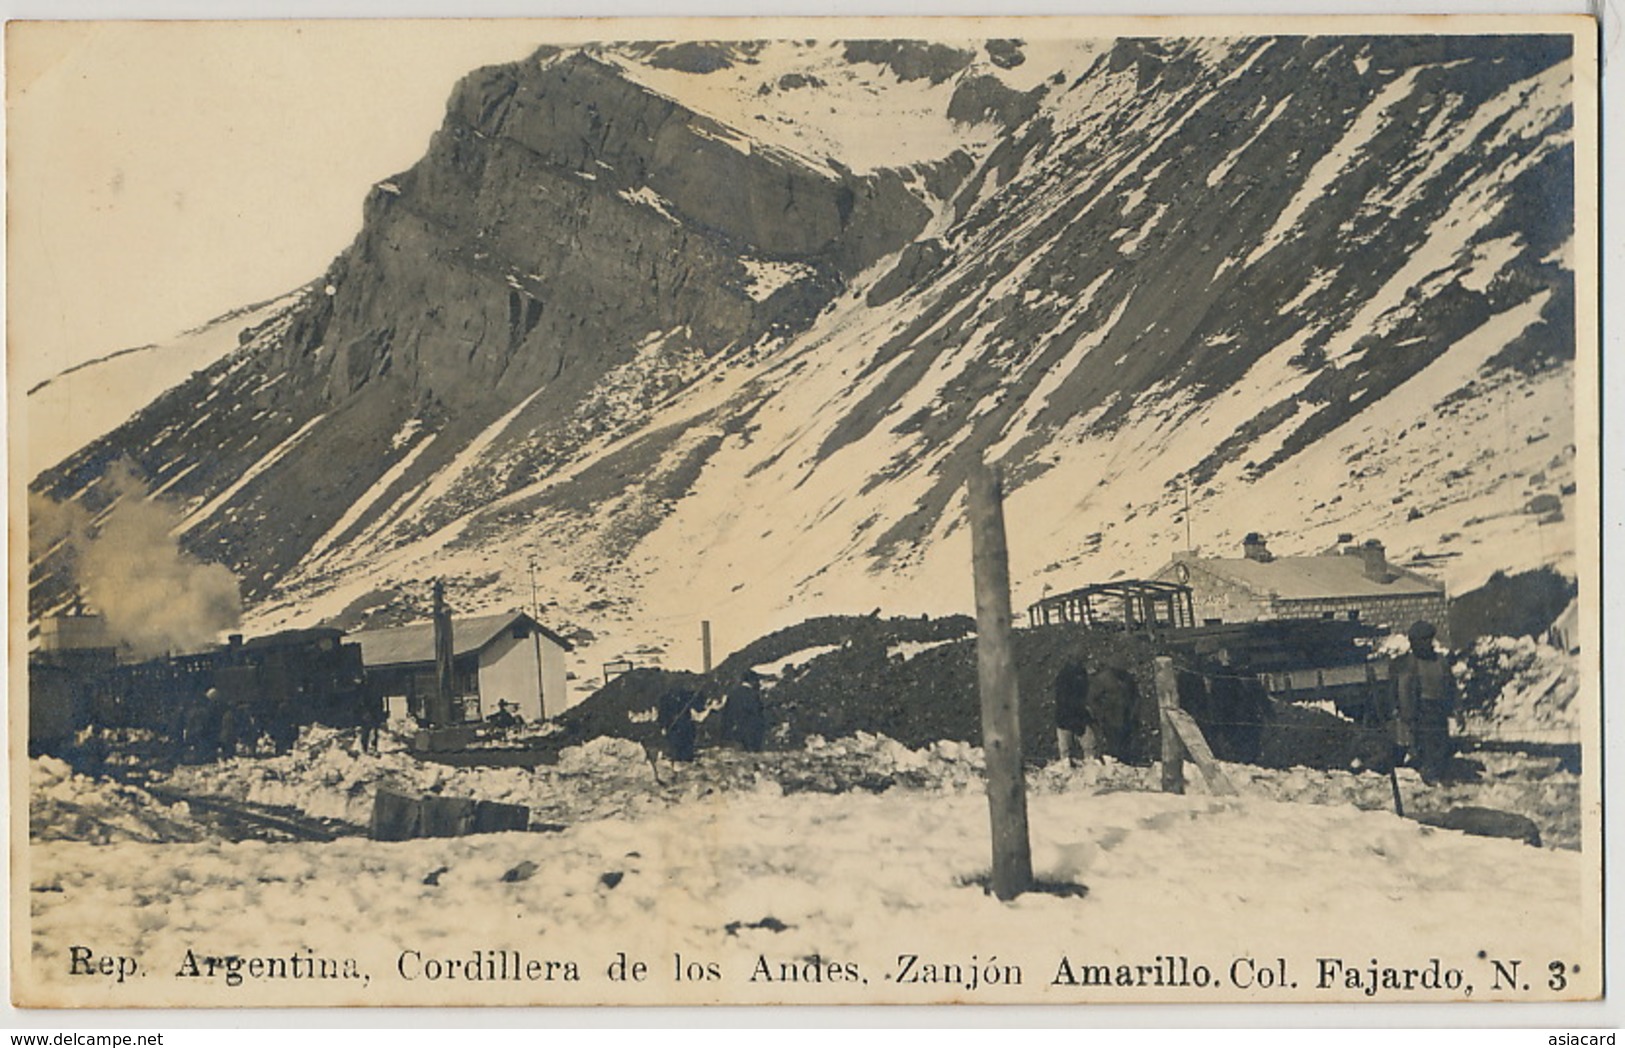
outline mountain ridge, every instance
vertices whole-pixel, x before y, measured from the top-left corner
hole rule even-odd
[[[299,307],[114,434],[36,480],[35,491],[96,505],[96,476],[132,448],[146,476],[189,504],[184,546],[239,572],[255,623],[422,611],[411,580],[444,572],[464,604],[524,603],[534,563],[561,618],[630,645],[669,650],[706,609],[738,630],[871,602],[944,613],[965,607],[957,504],[967,468],[987,456],[1003,462],[1010,483],[1018,590],[1148,568],[1180,542],[1184,492],[1200,512],[1267,488],[1297,507],[1304,542],[1337,530],[1383,528],[1397,552],[1443,554],[1461,580],[1488,575],[1498,530],[1526,524],[1514,507],[1527,488],[1572,489],[1573,268],[1568,38],[1537,38],[1509,57],[1493,38],[1332,38],[979,45],[919,59],[906,47],[765,43],[751,53],[652,46],[553,51],[466,77],[423,161],[369,193],[362,232]],[[871,170],[794,151],[840,138],[812,130],[813,99],[860,102],[869,87],[903,90],[938,158]],[[686,77],[721,109],[753,90],[783,107],[775,145],[640,83]],[[1499,460],[1442,467],[1461,441],[1494,440],[1490,406],[1513,394],[1542,409],[1520,417]],[[69,564],[39,563],[32,613],[62,602]],[[1327,458],[1340,439],[1344,464],[1305,493],[1299,464]],[[1227,520],[1204,540],[1220,547],[1256,526]],[[1535,556],[1568,564],[1572,535]]]

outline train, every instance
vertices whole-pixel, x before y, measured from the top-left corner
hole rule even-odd
[[[364,725],[377,702],[369,693],[359,644],[345,642],[338,629],[317,628],[285,631],[246,640],[235,634],[224,647],[133,662],[120,661],[113,647],[44,645],[29,657],[29,745],[31,754],[68,753],[85,728],[136,729],[166,743],[178,754],[184,744],[195,757],[212,747],[201,741],[212,737],[217,753],[226,738],[250,742],[266,736],[278,750],[287,748],[303,726],[315,723],[341,728]]]

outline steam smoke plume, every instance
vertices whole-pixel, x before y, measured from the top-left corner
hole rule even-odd
[[[104,482],[113,489],[114,502],[98,523],[90,523],[82,510],[45,499],[31,505],[31,527],[39,536],[30,546],[46,548],[64,540],[73,544],[79,584],[85,600],[103,616],[110,635],[133,656],[144,657],[171,651],[195,650],[215,641],[221,632],[235,627],[240,620],[241,600],[236,577],[223,565],[205,563],[181,549],[170,533],[180,519],[170,503],[149,496],[149,489],[130,464],[120,461],[109,470]]]

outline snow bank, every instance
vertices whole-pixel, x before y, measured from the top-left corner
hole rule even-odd
[[[1456,663],[1455,670],[1470,709],[1469,728],[1475,734],[1489,739],[1565,744],[1579,743],[1581,732],[1581,711],[1577,699],[1580,681],[1578,660],[1570,653],[1526,637],[1487,637],[1479,639]]]
[[[694,763],[675,766],[659,753],[661,781],[642,744],[606,735],[560,751],[555,763],[535,767],[456,767],[412,758],[400,737],[387,738],[381,754],[358,753],[354,733],[309,728],[291,754],[269,758],[248,758],[177,768],[169,785],[177,790],[299,810],[314,818],[344,821],[361,831],[370,825],[374,794],[382,787],[414,795],[436,794],[522,805],[531,809],[533,826],[558,826],[685,805],[699,797],[766,790],[780,794],[916,791],[929,795],[982,794],[985,764],[980,747],[944,739],[916,749],[881,734],[862,732],[835,739],[809,735],[799,750],[753,754],[730,749],[704,749]],[[1486,769],[1477,780],[1425,785],[1411,768],[1399,771],[1407,813],[1440,812],[1460,806],[1487,806],[1533,818],[1547,848],[1577,849],[1581,845],[1580,776],[1555,757],[1476,751],[1466,755]],[[1359,768],[1341,771],[1223,764],[1226,774],[1245,799],[1374,811],[1392,810],[1392,788],[1385,772]],[[1109,760],[1077,768],[1055,762],[1028,770],[1029,791],[1035,795],[1159,792],[1160,770]],[[1516,701],[1508,698],[1506,732],[1517,735]],[[1194,765],[1186,770],[1192,793],[1206,792]]]
[[[49,756],[35,759],[30,766],[31,799],[29,809],[30,837],[35,841],[79,841],[99,846],[134,842],[193,841],[203,837],[203,830],[193,821],[187,804],[167,804],[140,788],[75,773],[67,763]]]
[[[1395,928],[1436,957],[1559,956],[1590,940],[1582,909],[1583,857],[1431,829],[1381,811],[1267,800],[1072,788],[1034,794],[1029,807],[1036,876],[1073,894],[1034,892],[1001,904],[977,886],[988,873],[987,808],[979,790],[952,795],[908,789],[828,795],[763,788],[696,795],[685,805],[587,821],[559,832],[383,843],[351,838],[328,844],[37,845],[34,851],[33,958],[46,979],[66,981],[66,944],[89,941],[172,970],[187,943],[214,953],[266,956],[302,950],[356,960],[367,982],[258,987],[331,1003],[418,999],[426,988],[406,977],[424,957],[466,957],[478,949],[511,949],[579,965],[580,984],[436,984],[436,1001],[565,1003],[628,998],[601,974],[620,950],[652,965],[648,1002],[716,1000],[718,984],[672,982],[673,956],[716,964],[728,999],[814,1001],[1060,1000],[1050,978],[1067,952],[1096,964],[1139,963],[1170,947],[1220,971],[1235,957],[1288,958],[1307,983],[1320,956],[1396,959]],[[956,961],[993,955],[1024,970],[1019,987],[907,986],[890,977],[904,952]],[[853,966],[865,984],[842,987],[751,981],[758,958],[798,960],[813,956]],[[219,980],[172,980],[179,993],[221,994]],[[1136,996],[1094,986],[1081,1000]],[[1177,988],[1154,991],[1156,1000],[1197,996]]]

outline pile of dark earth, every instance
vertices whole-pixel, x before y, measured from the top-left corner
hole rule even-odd
[[[884,735],[916,750],[942,739],[982,745],[974,623],[969,617],[888,619],[872,616],[826,616],[768,635],[729,657],[710,674],[641,668],[619,676],[557,721],[561,730],[545,741],[550,753],[602,736],[622,737],[658,749],[663,742],[655,714],[661,695],[684,686],[717,703],[743,670],[809,653],[806,662],[786,664],[764,692],[770,749],[800,749],[809,736],[837,739],[861,732]],[[1217,758],[1279,767],[1302,766],[1343,769],[1380,760],[1386,747],[1380,736],[1331,713],[1270,700],[1259,683],[1188,652],[1178,656],[1180,701],[1201,726]],[[1125,763],[1148,764],[1159,756],[1152,658],[1166,649],[1140,634],[1062,626],[1018,630],[1013,638],[1024,752],[1030,765],[1055,758],[1053,682],[1063,662],[1077,657],[1133,683],[1096,716],[1116,729],[1105,751]],[[722,744],[721,717],[707,716],[699,724],[698,741],[702,749]]]

